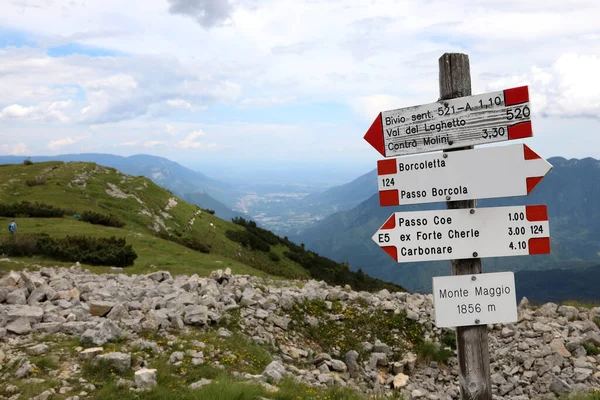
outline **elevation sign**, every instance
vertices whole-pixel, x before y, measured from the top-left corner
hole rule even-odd
[[[452,152],[379,160],[377,165],[380,206],[387,206],[502,197],[528,195],[552,168],[552,165],[533,151],[524,143],[498,147],[492,147]]]
[[[505,323],[510,323],[518,321],[514,272],[498,272],[481,274],[434,277],[432,282],[435,318],[437,328]]]
[[[422,153],[446,149],[532,137],[528,85],[484,94],[439,101],[433,103],[386,111],[379,114],[363,138],[385,157]]]
[[[407,212],[395,212],[371,238],[397,262],[413,262],[458,259],[545,254],[550,253],[549,225],[546,205],[530,205],[504,207],[436,210]]]

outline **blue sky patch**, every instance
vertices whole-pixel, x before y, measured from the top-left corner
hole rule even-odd
[[[31,47],[35,46],[36,42],[34,36],[27,32],[19,30],[3,27],[0,26],[0,48],[13,47]]]
[[[92,57],[117,56],[124,55],[120,52],[104,48],[79,44],[77,43],[69,43],[69,44],[58,46],[53,47],[49,47],[46,52],[47,52],[48,56],[55,58],[63,57],[77,54],[82,55],[86,55]]]

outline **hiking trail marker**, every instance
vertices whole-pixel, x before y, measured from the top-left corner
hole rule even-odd
[[[528,195],[553,167],[524,144],[472,149],[476,145],[533,137],[528,85],[472,96],[469,57],[460,53],[444,53],[439,59],[439,86],[440,98],[437,102],[380,112],[363,138],[387,159],[378,161],[378,186],[381,206],[446,202],[446,210],[394,212],[371,238],[398,263],[443,260],[451,260],[451,276],[433,278],[436,327],[456,327],[456,338],[461,400],[492,400],[492,389],[487,331],[487,323],[515,322],[518,318],[513,272],[482,274],[481,257],[499,257],[550,253],[548,213],[546,205],[476,208],[476,199]],[[439,151],[444,153],[395,158],[391,157]]]
[[[363,138],[385,157],[414,154],[510,140],[532,137],[528,85],[509,89],[477,95],[444,100],[433,103],[380,112]]]
[[[395,212],[381,228],[372,236],[373,240],[397,262],[411,262],[488,257],[517,256],[521,255],[548,254],[550,250],[549,225],[546,205],[529,205],[504,207],[418,211],[408,212]]]
[[[523,143],[499,147],[492,147],[469,150],[379,160],[377,164],[380,206],[388,206],[474,199],[528,195],[552,168],[553,166]]]
[[[514,272],[482,273],[481,274],[434,277],[432,285],[436,325],[438,328],[477,325],[482,325],[502,323],[510,323],[518,321]]]

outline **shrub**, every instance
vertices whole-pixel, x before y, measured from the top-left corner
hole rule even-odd
[[[124,267],[132,265],[138,256],[131,245],[127,245],[124,238],[101,238],[86,236],[68,236],[64,238],[53,238],[44,233],[35,235],[22,235],[18,237],[8,237],[0,240],[0,252],[9,256],[24,256],[43,255],[59,261],[72,262],[78,261],[85,264]]]
[[[163,231],[157,232],[157,236],[163,239],[171,241],[196,251],[199,251],[203,253],[210,253],[211,247],[210,245],[202,242],[199,239],[187,236],[182,238],[182,234],[177,235],[177,231],[175,232],[176,236],[171,235],[168,233]]]
[[[595,356],[599,354],[600,354],[600,349],[596,347],[593,343],[585,342],[583,343],[582,344],[583,348],[585,349],[588,356]]]
[[[37,246],[37,242],[35,237],[27,235],[20,235],[14,236],[0,238],[0,254],[5,254],[9,256],[15,256],[20,257],[33,255],[38,253]]]
[[[203,253],[210,253],[210,246],[206,244],[195,238],[188,237],[184,237],[176,241],[181,244],[191,249],[202,252]]]
[[[28,165],[32,165],[34,163],[28,158],[23,161],[23,165],[28,166]]]
[[[65,215],[74,213],[74,211],[66,210],[49,205],[37,202],[33,203],[27,201],[23,201],[19,203],[5,204],[0,204],[0,217],[9,217],[13,218],[18,217],[45,218],[61,218]]]
[[[252,221],[247,221],[241,217],[232,218],[232,222],[238,225],[245,227],[247,231],[255,235],[262,241],[268,244],[272,245],[276,245],[279,243],[283,243],[281,239],[276,235],[270,231],[264,229],[257,226],[256,222]]]
[[[121,219],[116,216],[111,214],[107,215],[99,213],[92,211],[85,211],[81,216],[81,221],[88,222],[92,224],[100,225],[112,227],[122,227],[126,225]]]
[[[42,185],[46,184],[46,179],[43,177],[35,177],[35,178],[30,180],[26,180],[26,184],[31,187],[33,186]]]
[[[265,252],[269,252],[270,248],[269,244],[265,242],[259,237],[253,233],[247,230],[245,231],[239,231],[227,230],[225,233],[226,237],[233,241],[240,243],[241,245],[250,249],[251,250],[256,250]]]
[[[424,341],[415,345],[415,349],[420,357],[426,364],[432,361],[441,362],[446,363],[453,354],[453,352],[447,349],[441,347],[439,344],[428,341]]]
[[[269,252],[269,257],[272,261],[276,262],[280,261],[280,257],[275,253],[271,252]]]
[[[448,347],[449,347],[455,351],[457,347],[456,342],[456,332],[453,330],[447,330],[442,333],[441,338],[441,343]]]

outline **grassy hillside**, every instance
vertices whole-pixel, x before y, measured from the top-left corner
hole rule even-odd
[[[68,210],[81,215],[86,211],[115,216],[126,224],[121,228],[90,224],[66,214],[63,218],[15,218],[18,225],[18,236],[45,233],[54,238],[63,238],[68,235],[84,235],[107,238],[114,236],[125,238],[138,255],[133,266],[126,268],[129,273],[144,273],[159,269],[166,269],[172,272],[205,275],[216,269],[231,268],[233,272],[261,276],[278,276],[290,278],[308,278],[315,275],[298,262],[287,257],[285,253],[299,246],[278,237],[270,245],[268,251],[260,251],[229,239],[232,231],[237,231],[239,236],[246,234],[248,228],[223,220],[196,206],[179,199],[147,178],[126,175],[114,169],[83,162],[45,162],[29,164],[0,165],[0,204],[7,205],[17,202],[41,203]],[[185,239],[195,241],[210,249],[207,254],[177,243]],[[5,238],[9,235],[7,227],[11,218],[0,217],[0,222],[3,226],[0,238]],[[397,286],[369,280],[373,287],[403,289]],[[345,267],[335,263],[334,267],[344,272]],[[43,259],[36,255],[38,261],[43,263]]]
[[[104,166],[114,168],[126,174],[145,177],[149,178],[158,185],[172,191],[181,198],[187,193],[203,192],[202,204],[189,199],[189,201],[204,208],[214,209],[217,216],[229,220],[229,214],[234,213],[229,208],[243,195],[241,191],[228,184],[210,178],[199,172],[188,169],[179,164],[162,157],[141,154],[125,157],[109,154],[84,153],[80,154],[67,154],[52,156],[38,156],[28,157],[34,162],[60,161],[65,162],[91,162]],[[20,156],[0,156],[0,164],[21,164],[26,157]],[[211,206],[204,203],[218,203],[218,206]]]

